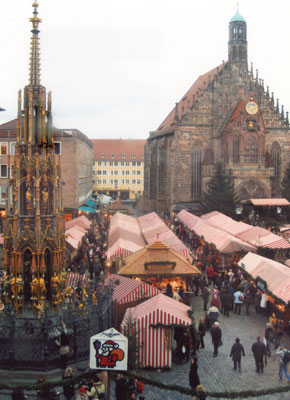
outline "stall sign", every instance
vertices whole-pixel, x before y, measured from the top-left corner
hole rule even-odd
[[[91,337],[90,338],[90,369],[113,370],[127,370],[128,341],[128,339],[115,329],[111,328],[107,330]]]

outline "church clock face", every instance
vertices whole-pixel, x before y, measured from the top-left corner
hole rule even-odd
[[[246,111],[249,115],[255,115],[258,111],[258,107],[257,103],[256,103],[253,101],[249,101],[246,105],[245,107]]]

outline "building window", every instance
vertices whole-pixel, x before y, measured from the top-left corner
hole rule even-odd
[[[115,154],[113,152],[111,155],[111,158],[115,158]]]
[[[57,155],[61,155],[61,142],[54,142],[55,154]]]
[[[114,186],[117,187],[118,185],[118,180],[114,180]]]
[[[130,175],[130,171],[128,170],[126,170],[126,175]]]
[[[114,166],[114,162],[112,161],[110,161],[109,165],[112,166]]]
[[[141,184],[141,180],[139,179],[137,179],[137,184],[140,185]]]
[[[142,154],[142,158],[144,159],[144,154]]]
[[[121,166],[125,166],[125,162],[123,161],[121,161]]]
[[[112,169],[110,172],[110,175],[114,175],[114,171]]]
[[[128,166],[130,166],[130,162],[128,160],[125,165]]]
[[[121,173],[121,175],[125,175],[125,170],[122,170]]]
[[[101,166],[102,164],[103,163],[99,161],[98,164],[98,166]]]
[[[136,175],[136,171],[134,169],[132,172],[132,175]]]
[[[97,175],[102,175],[102,171],[100,170],[98,170],[97,173]]]
[[[106,182],[106,179],[103,179],[103,183],[105,186]]]
[[[130,180],[126,180],[126,184],[130,184]]]
[[[112,184],[113,186],[114,180],[111,179],[110,182],[111,186]]]
[[[135,153],[132,153],[132,157],[134,160],[135,156]]]
[[[16,142],[11,142],[10,145],[10,155],[14,156],[15,154],[15,150]]]
[[[132,181],[133,186],[134,185],[136,184],[136,180],[134,178]]]
[[[4,142],[0,142],[0,155],[7,155],[8,153],[8,143]]]
[[[139,161],[137,161],[137,166],[141,166],[141,162]]]
[[[118,166],[118,162],[116,160],[114,163],[114,166]]]
[[[139,169],[137,172],[137,175],[141,175],[141,171]]]
[[[132,163],[132,166],[136,166],[136,162],[134,160]]]
[[[123,158],[125,158],[125,154],[123,152],[121,156]]]
[[[1,166],[0,164],[0,178],[7,178],[8,176],[8,168],[6,164],[2,164]]]
[[[250,164],[254,164],[258,163],[258,148],[255,139],[252,137],[250,137],[246,143],[245,148],[245,162]]]
[[[125,184],[125,180],[122,179],[121,182],[121,184],[125,185],[123,184]]]
[[[4,186],[0,187],[0,204],[5,204],[6,188],[7,187]]]
[[[102,161],[102,166],[106,166],[106,161]]]
[[[106,170],[103,170],[103,175],[106,175]]]
[[[233,141],[233,162],[234,164],[238,164],[240,161],[240,141],[239,137],[235,137]]]
[[[114,175],[118,175],[118,170],[115,170],[114,173]]]
[[[102,180],[100,178],[98,181],[98,184],[102,185],[100,184],[102,184]]]
[[[101,153],[101,158],[104,158],[105,157],[104,153]]]
[[[197,145],[197,147],[193,150],[192,157],[192,198],[195,199],[200,199],[201,197],[201,179],[202,161],[201,159],[202,155],[201,148],[200,150],[199,145]]]

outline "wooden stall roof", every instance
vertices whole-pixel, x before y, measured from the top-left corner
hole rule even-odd
[[[196,275],[201,274],[198,268],[188,262],[186,258],[179,254],[163,243],[157,238],[153,243],[140,250],[126,258],[126,264],[119,272],[120,275],[131,276],[173,276]]]

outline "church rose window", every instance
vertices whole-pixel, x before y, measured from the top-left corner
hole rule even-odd
[[[254,138],[252,137],[250,137],[246,143],[245,148],[245,162],[250,164],[254,164],[258,163],[258,149],[257,144]]]

